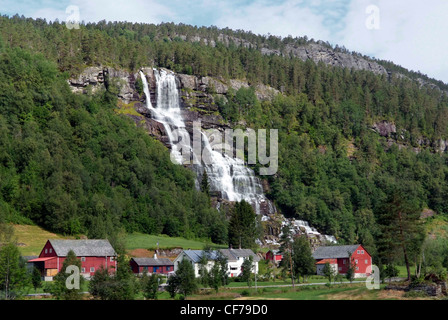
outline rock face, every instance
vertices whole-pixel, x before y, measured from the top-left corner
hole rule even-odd
[[[372,129],[382,136],[384,137],[388,137],[395,136],[395,135],[397,132],[397,130],[396,125],[387,121],[376,122],[372,127]]]
[[[121,70],[99,66],[100,67],[88,67],[76,78],[69,79],[68,82],[73,92],[78,93],[86,93],[89,86],[92,88],[92,93],[104,88],[108,85],[107,81],[113,81],[118,86],[119,90],[118,97],[126,104],[139,99],[138,94],[135,89],[135,82],[136,76],[128,72]]]
[[[104,88],[104,76],[103,71],[104,71],[102,67],[87,67],[77,78],[73,78],[68,81],[71,88],[73,92],[78,93],[85,93],[85,89],[90,85],[93,87],[92,91],[94,92],[100,88]]]
[[[325,64],[337,67],[359,70],[366,70],[378,74],[387,75],[387,71],[384,67],[373,61],[369,61],[362,57],[347,53],[339,52],[318,43],[314,43],[304,46],[297,46],[287,45],[285,51],[287,55],[291,55],[299,58],[304,61],[309,59],[317,63],[321,61]],[[266,55],[269,51],[265,51]]]

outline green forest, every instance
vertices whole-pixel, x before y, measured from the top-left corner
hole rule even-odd
[[[169,24],[159,25],[111,22],[82,24],[79,30],[66,28],[63,23],[4,16],[0,18],[0,178],[0,209],[11,222],[32,221],[49,229],[67,234],[86,233],[91,237],[102,237],[117,229],[175,236],[207,238],[217,243],[228,243],[228,224],[220,212],[210,207],[208,193],[195,190],[193,172],[170,163],[168,150],[127,119],[113,112],[118,100],[111,87],[93,96],[75,95],[71,93],[66,80],[88,66],[103,65],[135,71],[144,66],[164,67],[179,73],[249,81],[251,85],[266,84],[283,92],[270,101],[258,101],[252,88],[228,93],[228,100],[216,100],[220,114],[236,128],[243,120],[250,128],[279,129],[279,169],[277,174],[267,178],[270,186],[268,196],[285,216],[305,219],[323,233],[335,235],[342,244],[362,243],[376,257],[385,225],[391,223],[383,213],[394,207],[393,195],[399,194],[413,213],[428,208],[442,215],[448,214],[447,201],[448,155],[436,152],[436,141],[448,138],[448,97],[437,88],[423,87],[413,79],[420,76],[445,90],[447,85],[384,61],[377,61],[391,71],[406,74],[410,79],[376,75],[370,72],[349,70],[277,55],[263,55],[258,48],[262,45],[281,50],[289,42],[299,45],[315,42],[306,38],[284,38],[255,35],[247,32]],[[393,123],[398,127],[392,143],[372,130],[372,125],[380,120]],[[231,43],[226,45],[216,40],[220,34],[247,40],[254,45],[248,48]],[[195,36],[216,41],[216,46],[187,40]]]

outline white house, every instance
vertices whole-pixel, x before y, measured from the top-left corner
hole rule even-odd
[[[242,265],[245,259],[252,255],[253,259],[253,273],[258,273],[258,263],[260,259],[252,250],[248,249],[220,249],[219,252],[225,256],[228,260],[228,272],[229,277],[236,277],[240,275],[242,271]],[[183,259],[187,259],[192,265],[194,269],[196,277],[199,277],[200,260],[205,253],[205,251],[201,250],[183,250],[174,261],[174,271],[176,272],[179,264]],[[211,270],[218,255],[218,251],[214,250],[209,253],[208,261],[207,266],[207,270]]]
[[[252,256],[254,265],[253,269],[253,273],[258,274],[258,263],[261,259],[250,249],[220,249],[220,251],[223,255],[227,257],[228,261],[228,273],[229,277],[236,277],[240,275],[242,271],[242,267],[244,260],[250,256]]]

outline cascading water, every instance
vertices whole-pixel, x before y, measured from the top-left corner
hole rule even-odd
[[[145,74],[140,71],[140,75],[144,86],[147,107],[152,113],[154,119],[163,124],[171,145],[171,159],[180,164],[184,163],[180,149],[188,148],[194,159],[201,159],[200,164],[192,166],[200,178],[205,170],[208,176],[211,191],[220,192],[222,198],[231,201],[238,201],[245,200],[253,206],[257,214],[261,213],[262,204],[268,209],[263,212],[274,213],[275,209],[271,202],[265,197],[260,181],[255,175],[253,171],[245,165],[244,161],[236,157],[230,157],[225,153],[213,149],[206,134],[201,131],[201,154],[196,154],[197,150],[181,142],[191,141],[190,134],[187,129],[181,111],[179,91],[177,86],[175,74],[163,69],[159,70],[153,69],[156,80],[156,108],[152,106],[148,84]],[[322,237],[331,242],[336,242],[334,236],[322,235],[315,229],[310,227],[307,221],[296,220],[291,224],[298,230],[302,228],[307,234]],[[208,158],[206,162],[202,161],[205,153]]]
[[[244,161],[238,158],[234,158],[213,149],[205,133],[201,131],[202,139],[202,145],[201,150],[203,149],[209,158],[206,165],[203,161],[200,165],[193,166],[199,177],[205,169],[209,179],[210,190],[220,192],[222,198],[231,201],[239,201],[244,200],[253,205],[257,214],[260,214],[260,207],[264,202],[273,212],[273,207],[263,194],[263,190],[260,182],[251,169],[245,166]],[[166,131],[172,147],[172,159],[176,160],[178,163],[182,163],[182,157],[179,151],[179,141],[190,141],[186,127],[181,113],[179,92],[177,87],[175,74],[162,69],[158,70],[154,69],[154,73],[156,80],[157,90],[156,88],[157,103],[155,108],[151,105],[149,87],[145,76],[142,71],[140,74],[144,87],[144,91],[147,98],[147,108],[151,110],[154,119],[163,124]],[[199,155],[192,152],[194,158],[198,158],[202,159],[202,154]],[[190,147],[182,145],[182,148]]]

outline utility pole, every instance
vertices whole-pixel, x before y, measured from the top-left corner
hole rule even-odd
[[[254,261],[254,266],[255,280],[255,288],[257,292],[257,270],[255,262]]]
[[[289,246],[290,256],[289,254],[290,262],[290,269],[292,281],[292,287],[295,288],[294,277],[293,270],[292,253],[292,245],[290,242]]]

